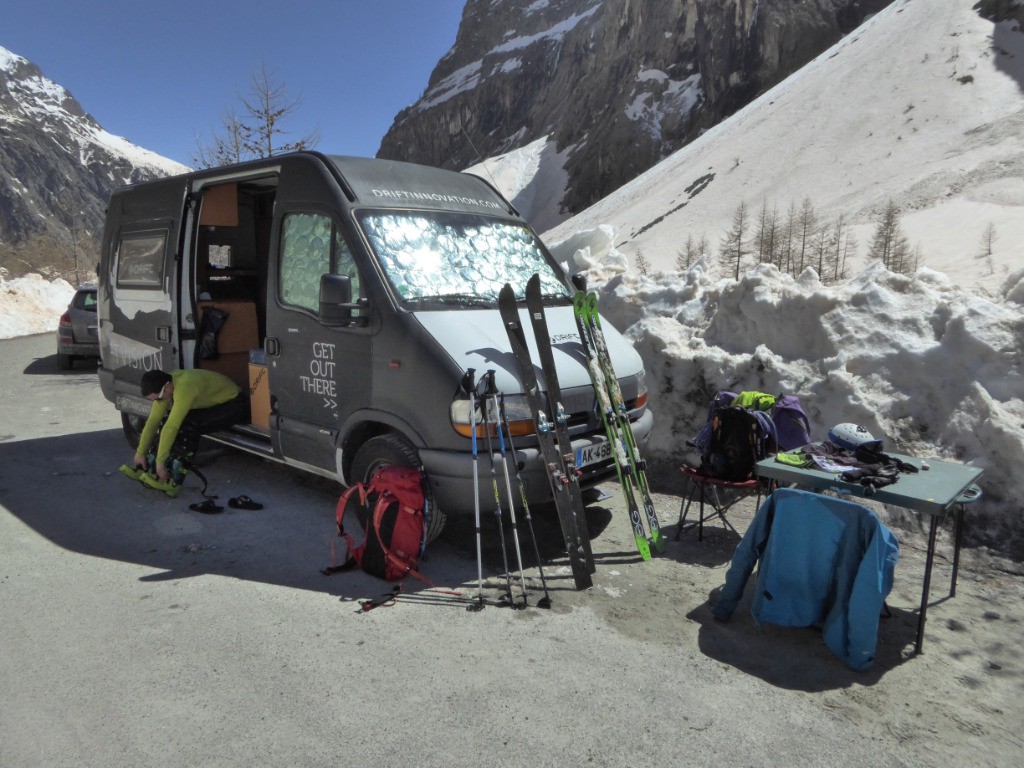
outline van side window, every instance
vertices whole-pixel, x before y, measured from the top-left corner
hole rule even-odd
[[[338,228],[334,224],[330,217],[324,215],[296,213],[286,215],[283,221],[280,274],[280,298],[285,304],[309,310],[316,314],[319,308],[319,288],[321,275],[329,273],[348,275],[352,280],[353,298],[361,296],[359,275],[351,251]]]
[[[340,232],[336,228],[335,233],[335,247],[336,259],[332,270],[334,274],[346,275],[350,277],[351,281],[353,301],[357,300],[362,296],[358,271],[351,251]],[[362,310],[358,310],[355,314],[361,314]]]
[[[161,233],[125,235],[119,242],[116,255],[116,263],[117,287],[125,288],[160,289],[163,283],[163,268],[166,238],[166,232]]]

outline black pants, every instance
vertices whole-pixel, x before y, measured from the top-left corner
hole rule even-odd
[[[171,457],[183,459],[190,466],[202,435],[225,429],[235,424],[248,422],[250,418],[250,410],[248,396],[243,392],[232,400],[212,407],[190,410],[183,421],[171,450]]]

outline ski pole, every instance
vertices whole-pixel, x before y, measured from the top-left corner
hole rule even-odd
[[[468,611],[480,611],[484,608],[482,562],[481,521],[479,493],[477,433],[476,418],[476,388],[474,380],[475,369],[470,368],[466,372],[461,385],[469,398],[470,404],[471,441],[473,460],[473,479],[475,518],[475,525],[478,571],[478,593],[477,602],[466,607]]]
[[[515,461],[515,449],[512,437],[512,433],[504,403],[504,393],[501,397],[500,410],[501,421],[509,435],[509,451],[512,456],[513,463],[516,467],[516,475],[524,514],[533,544],[539,575],[544,593],[544,597],[536,603],[536,607],[546,609],[551,608],[551,599],[549,595],[534,527],[528,502],[524,482]]]
[[[487,442],[488,453],[491,459],[490,464],[495,503],[495,515],[499,536],[506,578],[507,597],[510,605],[513,609],[524,608],[515,603],[512,591],[512,581],[509,567],[506,542],[502,518],[502,511],[498,481],[495,465],[489,418],[486,397],[482,402],[483,424]],[[481,378],[480,384],[485,380]]]
[[[492,369],[487,372],[483,378],[485,382],[485,395],[490,396],[493,407],[494,421],[497,433],[504,476],[509,506],[509,517],[515,552],[520,573],[520,579],[523,592],[523,607],[528,606],[528,595],[518,534],[514,505],[514,500],[511,481],[508,469],[502,426],[499,413],[498,391],[495,382],[495,371]]]

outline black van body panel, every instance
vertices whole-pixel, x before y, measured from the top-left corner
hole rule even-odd
[[[122,400],[138,397],[138,387],[145,370],[178,368],[180,347],[173,298],[178,289],[176,264],[181,250],[181,223],[188,197],[185,179],[177,177],[140,186],[130,195],[113,195],[108,209],[99,268],[98,311],[101,363],[100,380],[105,396],[119,405]],[[112,289],[119,290],[118,301],[112,301]]]
[[[280,176],[270,243],[279,245],[271,254],[272,265],[267,283],[267,337],[263,345],[268,354],[269,383],[272,400],[271,430],[276,450],[288,459],[325,470],[335,470],[340,426],[354,414],[371,406],[371,386],[365,371],[366,361],[370,361],[375,323],[334,328],[324,326],[313,311],[288,305],[283,301],[280,280],[280,251],[282,222],[289,216],[322,215],[343,229],[345,201],[329,168],[317,156],[296,156]],[[352,250],[361,271],[368,269],[358,250]]]

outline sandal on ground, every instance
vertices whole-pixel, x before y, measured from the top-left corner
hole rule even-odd
[[[228,503],[230,507],[236,509],[255,510],[259,510],[263,508],[262,504],[254,501],[246,495],[242,495],[240,496],[229,499]]]
[[[194,503],[189,506],[190,510],[206,514],[216,514],[222,512],[224,508],[216,504],[215,500],[212,498],[207,498],[202,502]]]

